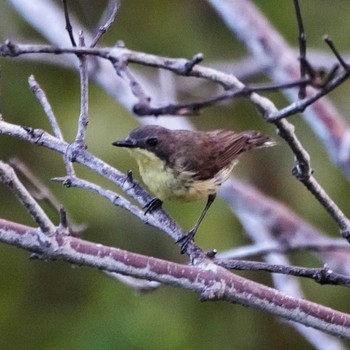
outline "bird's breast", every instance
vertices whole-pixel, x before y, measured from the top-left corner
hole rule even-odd
[[[131,154],[137,161],[142,179],[152,193],[153,192],[160,200],[175,199],[185,201],[195,201],[206,197],[210,194],[216,193],[220,185],[228,178],[233,167],[234,163],[218,172],[213,178],[203,180],[199,180],[195,178],[196,173],[192,171],[187,171],[183,169],[172,169],[162,160],[153,153],[146,150],[136,148],[129,150]]]

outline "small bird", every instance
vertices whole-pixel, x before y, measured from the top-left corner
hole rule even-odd
[[[216,197],[217,192],[220,186],[229,176],[241,153],[256,148],[269,147],[275,145],[275,141],[257,131],[250,130],[241,132],[237,132],[226,130],[202,131],[172,130],[156,125],[146,125],[135,128],[126,139],[113,142],[112,145],[129,149],[131,154],[137,161],[142,179],[147,186],[156,196],[144,208],[146,214],[161,206],[164,200],[176,199],[182,201],[194,201],[207,197],[207,203],[195,225],[189,232],[177,241],[181,246],[181,253],[184,253],[188,244],[194,237],[203,218]]]

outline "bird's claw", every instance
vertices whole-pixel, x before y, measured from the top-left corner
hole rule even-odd
[[[145,215],[152,212],[152,211],[161,207],[163,203],[159,198],[155,197],[154,197],[142,208],[145,209],[144,215]]]
[[[194,238],[196,231],[192,230],[187,233],[189,234],[184,235],[176,241],[176,244],[180,244],[180,253],[183,254],[184,254],[189,243]]]

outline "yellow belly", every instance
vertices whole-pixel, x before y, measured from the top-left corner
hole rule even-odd
[[[167,199],[175,199],[183,201],[195,201],[206,197],[217,192],[219,186],[228,178],[233,167],[234,163],[229,167],[224,169],[217,174],[214,178],[205,180],[194,180],[193,177],[194,173],[186,171],[182,171],[175,177],[173,171],[161,160],[152,153],[145,150],[137,149],[129,149],[130,153],[137,161],[142,179],[152,193],[163,201]]]

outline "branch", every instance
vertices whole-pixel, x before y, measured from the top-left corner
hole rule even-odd
[[[150,201],[153,197],[141,187],[137,181],[113,168],[104,162],[83,149],[74,149],[74,161],[84,166],[102,176],[116,185],[128,195],[140,203],[142,207]],[[56,151],[62,155],[70,157],[70,144],[56,138],[42,130],[26,127],[19,126],[0,120],[0,135],[6,135],[24,140],[30,143],[38,145]],[[165,211],[161,209],[155,211],[145,216],[142,211],[137,211],[126,201],[120,201],[120,196],[115,193],[110,202],[119,205],[143,218],[147,224],[162,230],[176,241],[185,234],[185,233]],[[201,250],[192,243],[189,246],[188,253],[194,256],[201,255]],[[74,177],[68,177],[67,186],[72,185],[68,182],[72,179],[74,185]]]
[[[243,1],[222,1],[208,0],[211,5],[219,14],[231,30],[235,32],[238,38],[242,40],[248,49],[256,59],[268,62],[273,69],[266,70],[276,82],[299,79],[300,66],[293,49],[290,48],[286,42],[265,17],[261,13],[252,2],[247,0]],[[345,174],[350,178],[350,144],[348,141],[349,127],[346,120],[332,104],[330,101],[325,98],[319,99],[331,90],[334,86],[348,78],[348,74],[345,70],[327,84],[324,91],[315,92],[312,88],[308,88],[308,94],[312,100],[307,103],[305,103],[308,98],[295,102],[296,96],[295,92],[289,90],[285,91],[286,95],[291,100],[291,105],[285,108],[283,114],[285,118],[289,112],[293,113],[306,110],[304,114],[304,119],[310,126],[322,142],[335,164],[341,167]],[[271,111],[270,117],[273,119],[276,111]],[[311,107],[305,110],[307,106]],[[297,109],[298,104],[300,109]]]
[[[160,67],[172,70],[179,74],[183,74],[184,65],[188,62],[182,59],[171,59],[138,53],[118,47],[111,49],[69,48],[57,48],[45,46],[40,46],[14,45],[7,41],[0,49],[0,54],[9,55],[27,54],[31,52],[61,53],[90,54],[109,59],[115,66],[118,62],[117,71],[121,69],[127,76],[134,91],[137,91],[136,95],[142,96],[142,100],[149,100],[139,83],[138,84],[129,71],[123,67],[124,63],[120,66],[120,61],[125,62],[142,61],[142,64],[149,65],[155,65],[155,60]],[[276,120],[275,123],[279,130],[280,135],[286,140],[295,154],[297,159],[295,176],[305,185],[336,222],[339,228],[341,234],[346,240],[350,239],[350,221],[331,199],[311,174],[312,170],[309,161],[309,156],[295,135],[292,125],[285,120]],[[268,116],[276,112],[276,108],[272,102],[260,96],[256,93],[251,93],[250,98],[264,116]],[[214,70],[196,65],[187,74],[193,75],[198,74],[202,77],[206,78],[217,79],[219,74],[213,74]],[[240,81],[231,77],[231,84],[240,90],[246,88]],[[71,159],[75,158],[73,149],[73,154]]]
[[[35,79],[36,78],[32,75],[28,78],[30,88],[38,100],[42,107],[46,115],[51,126],[52,130],[54,134],[59,140],[64,141],[63,135],[59,126],[59,125],[48,100],[45,93]],[[65,156],[64,161],[67,173],[70,174],[74,174],[74,169],[72,164]]]
[[[348,243],[341,239],[326,239],[326,238],[320,241],[310,242],[294,242],[292,238],[290,241],[285,240],[284,242],[265,242],[234,248],[220,253],[216,255],[217,258],[228,259],[238,259],[255,257],[268,255],[274,253],[289,253],[305,251],[318,252],[338,252],[342,251],[348,255],[350,252],[350,247]]]
[[[108,271],[159,282],[164,284],[191,290],[199,294],[203,301],[212,300],[225,300],[232,303],[238,303],[267,311],[280,316],[346,339],[350,339],[350,316],[323,306],[301,299],[294,298],[270,288],[235,275],[207,260],[202,261],[198,266],[189,266],[149,257],[85,241],[78,238],[57,234],[49,238],[43,235],[39,230],[0,219],[0,241],[26,249],[51,259],[58,259],[79,265],[88,266]],[[49,239],[47,243],[43,246],[41,238]]]
[[[322,268],[308,268],[288,265],[288,266],[264,263],[265,262],[247,261],[238,260],[230,259],[215,259],[214,262],[219,265],[228,269],[239,270],[259,271],[263,271],[281,274],[308,278],[313,280],[322,285],[328,284],[335,285],[340,285],[350,287],[350,278],[346,275],[339,274],[334,272],[328,267],[326,265]]]
[[[110,12],[109,18],[107,20],[103,25],[99,27],[98,31],[95,37],[90,45],[90,49],[91,48],[95,47],[105,34],[110,28],[114,22],[120,7],[120,2],[116,0],[113,0],[112,8]],[[108,12],[109,8],[108,6],[107,10]]]
[[[79,62],[80,86],[80,92],[81,100],[80,109],[80,113],[78,121],[78,128],[76,137],[74,143],[74,147],[79,147],[86,148],[85,141],[86,131],[88,124],[88,78],[87,59],[86,55],[78,55]],[[82,30],[79,33],[79,47],[85,47],[85,41],[84,36]]]
[[[98,74],[95,79],[100,79],[101,84],[115,97],[118,94],[119,94],[119,99],[123,101],[123,103],[125,103],[125,99],[123,99],[125,92],[119,87],[121,86],[120,82],[118,82],[118,84],[109,83],[108,85],[100,78],[104,75],[102,74]],[[219,80],[221,80],[220,85],[221,83],[224,87],[228,81],[227,87],[232,88],[232,86],[236,86],[235,85],[231,85],[232,80],[236,79],[234,77],[232,78],[227,75],[223,74],[220,75],[220,71],[218,74],[219,76]],[[213,73],[214,79],[216,79],[215,73],[214,75]],[[252,96],[252,101],[254,101],[254,96]],[[117,85],[118,92],[116,92],[116,87]],[[270,102],[266,101],[264,101],[268,104]],[[227,1],[223,2],[220,2],[221,4],[226,2]],[[267,40],[266,44],[270,43]],[[192,70],[190,74],[193,74]],[[119,93],[122,91],[123,91],[120,95]],[[229,11],[228,13],[233,13]],[[196,69],[199,67],[195,67]],[[206,71],[206,73],[208,72],[210,71]],[[288,80],[290,79],[286,79],[284,80]],[[272,231],[275,232],[275,230]],[[244,194],[243,197],[244,199]]]
[[[17,172],[29,182],[31,188],[29,190],[32,196],[38,201],[46,201],[59,215],[63,207],[63,206],[57,199],[50,189],[38,178],[26,164],[17,158],[11,158],[9,161],[9,165],[13,167],[16,172]],[[75,236],[79,236],[86,230],[87,226],[84,224],[78,224],[74,223],[72,219],[69,219],[67,225],[71,234]]]
[[[74,38],[73,29],[70,20],[68,7],[67,0],[62,0],[64,9],[64,15],[66,23],[66,27],[65,28],[67,31],[71,42],[73,47],[76,47],[77,45]]]
[[[37,223],[42,231],[46,234],[52,235],[56,230],[56,228],[48,217],[19,180],[16,175],[12,167],[5,163],[0,160],[0,181],[9,187],[14,193],[19,200],[21,204],[25,207],[33,219],[35,223]]]
[[[223,184],[220,190],[220,194],[241,221],[246,232],[255,243],[265,245],[276,245],[282,248],[281,253],[284,253],[283,248],[287,250],[291,247],[308,244],[329,244],[329,236],[306,222],[283,204],[273,199],[269,198],[252,186],[236,179],[231,178]],[[330,251],[325,251],[321,250],[317,251],[317,256],[323,263],[328,265],[333,270],[341,274],[350,275],[350,255],[348,251],[350,247],[343,239],[343,244],[346,244],[347,251],[342,248]],[[231,256],[227,254],[217,254],[221,258],[240,258],[242,255]]]
[[[276,124],[279,131],[279,135],[285,139],[290,146],[296,156],[296,164],[293,170],[293,175],[304,184],[307,189],[311,192],[318,201],[326,210],[338,226],[341,236],[350,242],[350,221],[317,181],[312,175],[312,171],[310,161],[310,157],[297,138],[294,131],[294,127],[285,120],[279,120]]]
[[[302,17],[298,0],[293,0],[296,16],[298,27],[299,56],[300,58],[300,77],[303,78],[306,76],[306,72],[305,65],[302,63],[305,61],[306,57],[306,38],[303,24]],[[306,87],[305,85],[300,87],[298,96],[301,99],[306,97]]]

